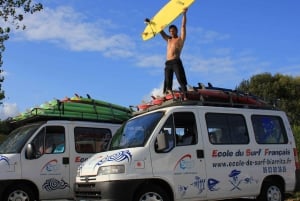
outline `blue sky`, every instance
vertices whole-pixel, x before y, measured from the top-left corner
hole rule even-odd
[[[126,106],[139,104],[144,100],[148,100],[152,94],[156,95],[161,93],[163,78],[166,44],[159,35],[148,41],[142,41],[141,34],[145,28],[144,19],[152,17],[168,0],[141,0],[137,1],[101,0],[84,1],[76,0],[41,0],[45,10],[37,14],[26,16],[24,22],[27,26],[26,31],[14,31],[6,45],[3,68],[5,79],[3,86],[6,96],[4,103],[0,110],[0,118],[3,119],[9,116],[13,116],[30,108],[56,98],[72,97],[76,93],[84,96],[88,93],[94,98]],[[187,12],[187,37],[181,57],[183,61],[188,81],[191,86],[196,86],[198,82],[204,83],[211,82],[214,86],[230,88],[234,88],[242,81],[262,72],[279,73],[286,75],[300,76],[300,28],[299,24],[300,14],[300,0],[196,0]],[[181,17],[172,23],[180,26]]]

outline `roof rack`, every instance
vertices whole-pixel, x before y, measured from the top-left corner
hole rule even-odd
[[[77,96],[74,98],[67,98],[62,100],[54,99],[43,104],[39,106],[26,111],[14,117],[7,121],[12,124],[21,124],[28,123],[36,121],[49,120],[70,120],[99,122],[118,123],[122,123],[132,117],[132,111],[128,108],[122,106],[99,100],[91,99],[90,97],[86,98]]]
[[[236,90],[228,89],[224,88],[214,87],[209,82],[206,88],[202,83],[198,83],[198,87],[192,87],[192,89],[184,93],[179,89],[179,91],[175,91],[162,97],[156,97],[152,96],[152,101],[138,105],[137,107],[138,111],[133,112],[133,115],[135,115],[160,108],[173,106],[180,105],[194,105],[224,107],[246,108],[257,109],[278,110],[275,105],[271,105],[257,96],[251,94]]]
[[[103,115],[97,114],[96,113],[94,117],[87,117],[85,113],[79,111],[77,115],[73,117],[64,115],[63,112],[59,113],[55,113],[55,115],[47,114],[38,114],[37,110],[41,110],[40,108],[34,108],[31,114],[25,118],[19,119],[15,119],[13,118],[7,119],[7,123],[8,122],[14,126],[18,126],[30,123],[32,123],[40,121],[59,120],[74,121],[85,121],[106,123],[119,124],[124,122],[126,120],[116,117],[112,118],[108,119],[109,118],[103,119]],[[42,109],[42,110],[46,110],[47,109]]]
[[[229,102],[208,101],[202,100],[191,100],[175,99],[171,99],[163,102],[159,105],[152,105],[147,108],[133,112],[133,116],[134,116],[162,108],[165,108],[175,106],[205,106],[224,107],[238,108],[249,109],[255,109],[274,110],[278,110],[277,108],[271,105],[256,105],[239,103]]]
[[[200,100],[191,100],[173,99],[169,99],[171,100],[164,101],[162,104],[158,105],[152,105],[145,109],[136,111],[132,113],[134,116],[158,109],[163,108],[174,106],[196,106],[194,105],[202,106],[206,106],[225,107],[239,108],[250,109],[255,109],[274,110],[278,110],[277,108],[271,105],[255,105],[239,103],[227,102],[210,101]]]

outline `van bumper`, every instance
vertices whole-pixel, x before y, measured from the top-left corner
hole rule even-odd
[[[300,191],[300,169],[296,169],[296,173],[295,171],[296,177],[296,181],[295,190],[293,191],[298,192]]]
[[[116,201],[133,200],[134,192],[138,187],[140,185],[145,182],[143,181],[145,180],[126,180],[122,181],[108,181],[104,182],[88,183],[75,183],[74,186],[74,198],[76,201],[91,200],[95,201],[99,200],[104,201]]]

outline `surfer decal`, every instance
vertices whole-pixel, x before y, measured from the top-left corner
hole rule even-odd
[[[126,160],[130,163],[131,163],[132,157],[132,155],[129,150],[124,150],[126,151],[121,151],[117,153],[110,156],[108,156],[101,160],[96,163],[96,166],[100,166],[105,163],[110,161],[114,161],[119,162]]]

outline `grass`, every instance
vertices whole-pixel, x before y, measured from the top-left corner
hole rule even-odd
[[[297,192],[295,193],[286,199],[284,200],[289,201],[300,201],[300,192]]]

